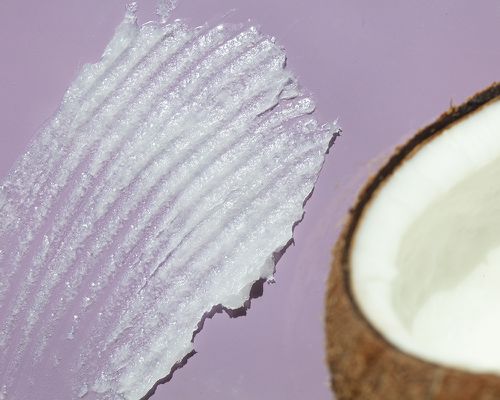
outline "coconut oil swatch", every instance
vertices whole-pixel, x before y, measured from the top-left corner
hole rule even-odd
[[[304,201],[312,190],[327,151],[338,131],[335,124],[319,124],[313,116],[314,102],[300,90],[293,75],[285,68],[285,51],[253,27],[225,24],[192,28],[180,21],[137,24],[134,7],[130,7],[99,62],[85,66],[67,91],[57,113],[41,131],[0,187],[0,399],[32,399],[35,392],[50,398],[139,399],[193,349],[192,336],[203,316],[217,304],[232,309],[243,306],[255,281],[274,275],[274,256],[291,240],[293,224],[302,218]]]

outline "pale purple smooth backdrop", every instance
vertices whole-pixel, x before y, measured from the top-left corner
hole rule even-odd
[[[324,360],[323,307],[325,283],[331,259],[331,251],[344,215],[363,181],[394,147],[448,108],[500,78],[500,2],[493,0],[468,1],[464,0],[364,0],[246,0],[181,0],[173,16],[185,18],[195,26],[207,21],[251,21],[276,38],[287,50],[290,66],[317,100],[319,116],[324,121],[339,118],[344,131],[328,157],[312,198],[307,205],[305,219],[295,230],[296,245],[288,250],[277,266],[276,285],[265,285],[264,296],[253,301],[248,316],[234,319],[221,314],[206,322],[204,330],[195,339],[197,353],[184,368],[175,372],[173,380],[159,388],[153,399],[261,399],[329,399],[328,375]],[[56,109],[65,90],[84,63],[97,60],[124,11],[124,0],[63,0],[37,1],[1,0],[0,8],[0,177],[4,175],[42,124]],[[153,18],[154,0],[138,1],[142,23]],[[42,392],[32,398],[44,400]]]

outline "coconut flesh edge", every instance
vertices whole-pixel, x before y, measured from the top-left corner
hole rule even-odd
[[[356,229],[350,251],[350,282],[355,301],[369,322],[394,346],[424,360],[472,372],[500,373],[500,319],[497,314],[500,309],[500,160],[500,101],[496,100],[469,114],[423,144],[386,180],[366,207]]]

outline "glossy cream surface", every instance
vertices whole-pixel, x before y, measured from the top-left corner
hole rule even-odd
[[[285,67],[285,51],[252,26],[224,24],[194,28],[181,21],[154,22],[138,26],[132,5],[98,63],[85,65],[68,90],[58,110],[0,186],[0,383],[0,399],[26,399],[42,387],[46,396],[53,390],[46,385],[69,371],[72,379],[61,381],[54,393],[66,392],[68,398],[105,399],[139,399],[178,362],[193,349],[192,336],[203,316],[218,304],[233,309],[243,306],[255,281],[273,276],[275,257],[292,237],[292,226],[303,216],[303,203],[312,190],[337,127],[333,124],[320,125],[312,115],[315,104],[301,92],[293,75]]]

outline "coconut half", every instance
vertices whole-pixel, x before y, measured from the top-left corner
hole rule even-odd
[[[459,107],[451,109],[397,150],[385,165],[365,186],[336,245],[327,296],[326,324],[328,360],[332,375],[332,384],[338,399],[405,399],[500,399],[500,84],[494,84]]]

